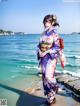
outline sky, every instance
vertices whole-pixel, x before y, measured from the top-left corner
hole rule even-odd
[[[60,29],[59,27],[58,30],[60,33],[65,33],[80,32],[80,0],[0,0],[0,29],[9,30],[20,32],[31,33],[40,33],[44,30],[43,21],[44,16],[48,14],[53,14],[57,16],[58,21],[60,25]]]

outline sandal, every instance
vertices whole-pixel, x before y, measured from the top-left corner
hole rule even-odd
[[[45,101],[45,104],[50,105],[56,103],[56,98],[54,98],[51,102]]]

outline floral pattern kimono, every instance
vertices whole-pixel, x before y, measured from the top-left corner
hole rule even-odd
[[[54,75],[56,67],[57,61],[58,58],[62,59],[63,58],[59,58],[63,56],[63,52],[61,48],[60,49],[59,39],[59,35],[57,33],[56,29],[53,28],[52,30],[48,32],[49,31],[44,31],[44,32],[41,38],[40,39],[40,43],[45,42],[50,43],[54,43],[54,47],[53,45],[49,50],[49,54],[48,52],[44,57],[40,57],[39,59],[39,63],[41,67],[42,71],[42,77],[44,92],[44,94],[47,95],[47,101],[50,102],[55,98],[55,95],[58,89],[58,86],[55,78]],[[38,45],[38,50],[40,50],[40,48]],[[64,63],[64,61],[60,61],[62,62],[63,65]]]

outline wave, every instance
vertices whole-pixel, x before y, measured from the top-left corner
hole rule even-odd
[[[77,70],[77,72],[72,72],[68,70],[63,70],[63,73],[66,74],[67,73],[72,75],[73,76],[80,77],[80,70]]]
[[[77,72],[73,72],[69,70],[65,70],[61,71],[60,70],[56,70],[56,72],[62,73],[65,74],[69,74],[76,77],[80,77],[80,70],[77,70]]]
[[[80,69],[80,65],[76,64],[78,65],[75,65],[68,63],[64,66],[67,67],[79,67]]]
[[[36,66],[30,65],[32,66],[25,65],[27,66],[20,66],[25,68],[28,69],[35,69],[40,70],[41,68],[35,65]],[[66,67],[79,68],[80,68],[80,65],[76,64],[78,65],[70,64],[72,63],[68,63],[64,66]],[[59,66],[62,64],[58,63]]]
[[[68,58],[79,59],[80,59],[80,56],[79,55],[73,56],[75,55],[67,55],[64,57]]]
[[[71,43],[71,44],[80,43],[80,41],[65,41],[65,45],[67,42],[68,44]]]
[[[71,52],[76,53],[78,53],[76,52],[80,53],[80,50],[65,50],[65,52],[73,53]]]
[[[37,64],[37,60],[36,62],[35,59],[29,59],[31,60],[27,59],[9,59],[12,61],[17,63],[26,64],[35,64],[33,65]]]
[[[80,68],[80,64],[75,64],[67,63],[66,62],[65,67],[71,67],[76,68],[74,67]],[[59,61],[58,65],[60,66],[61,64]]]
[[[35,70],[40,71],[42,69],[40,67],[36,66],[22,66],[22,67],[27,69],[30,70],[34,69]],[[69,67],[76,68],[76,66],[79,70],[80,68],[80,66],[70,65],[66,65],[65,68]],[[60,71],[59,70],[59,72],[60,72]]]
[[[27,70],[28,69],[35,69],[39,70],[39,67],[37,66],[24,66]],[[22,66],[22,67],[23,67],[23,66]]]

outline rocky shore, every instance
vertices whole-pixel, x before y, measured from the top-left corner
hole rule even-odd
[[[59,83],[63,84],[65,87],[69,89],[72,93],[73,94],[80,100],[80,77],[76,77],[69,74],[59,74],[61,75],[57,75],[56,78],[58,82]]]

